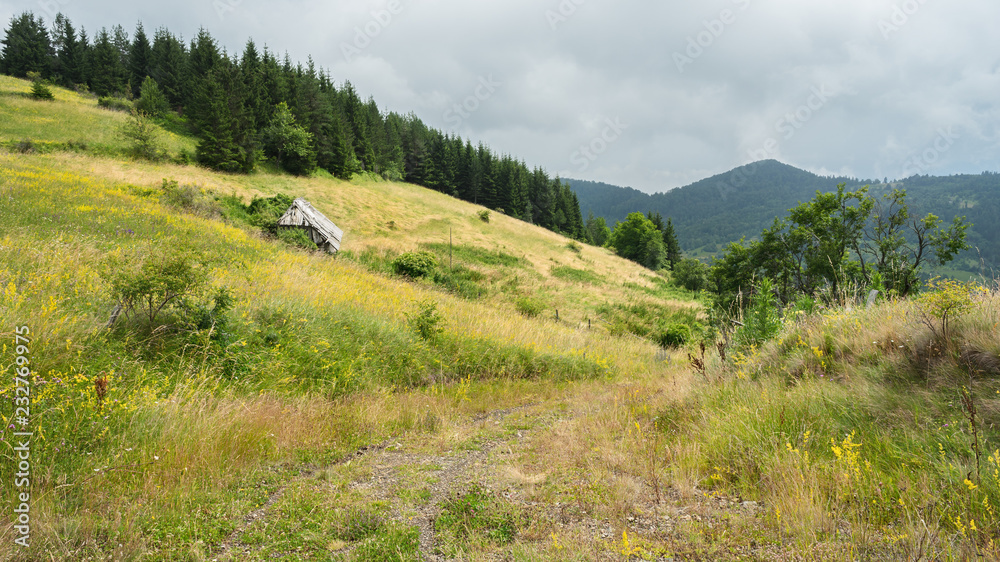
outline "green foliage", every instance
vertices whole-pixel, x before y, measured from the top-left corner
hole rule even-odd
[[[429,341],[435,340],[444,330],[443,325],[444,319],[438,310],[435,302],[431,300],[427,300],[417,303],[417,311],[407,315],[408,322],[412,329],[423,339]]]
[[[659,345],[665,349],[670,348],[678,348],[683,346],[692,339],[692,329],[686,324],[672,323],[666,325],[664,328],[656,333],[653,338]]]
[[[585,226],[591,240],[594,245],[602,247],[609,243],[611,236],[611,231],[607,225],[604,217],[595,217],[592,211],[590,212],[587,220]]]
[[[663,237],[664,249],[666,254],[665,258],[671,269],[674,269],[679,262],[683,259],[683,255],[679,243],[677,239],[674,224],[673,226],[672,218],[668,218],[665,226],[662,231]]]
[[[292,197],[283,194],[279,194],[268,198],[255,197],[245,209],[245,215],[249,224],[262,230],[274,236],[278,235],[277,221],[288,209],[294,201]]]
[[[55,99],[53,93],[49,87],[37,72],[29,72],[29,79],[32,80],[31,97],[40,100],[50,101]]]
[[[161,199],[166,205],[204,217],[216,217],[223,213],[223,207],[213,195],[196,185],[187,184],[181,185],[175,180],[163,179],[161,186],[162,195]]]
[[[418,278],[427,276],[432,274],[438,265],[437,257],[433,253],[425,251],[418,251],[414,252],[407,252],[401,255],[392,262],[393,269],[396,274],[412,278]]]
[[[316,152],[313,147],[313,135],[295,123],[295,119],[285,102],[281,102],[277,105],[271,124],[261,132],[265,154],[273,158],[287,171],[296,175],[311,175],[317,167]]]
[[[298,228],[279,228],[277,234],[278,239],[291,246],[307,250],[317,250],[318,246],[312,240],[305,230]]]
[[[20,77],[26,77],[29,72],[36,72],[47,76],[50,68],[49,59],[51,46],[49,35],[42,18],[36,17],[33,13],[26,11],[19,15],[12,17],[3,40],[2,57],[0,57],[0,73]]]
[[[515,301],[515,307],[518,312],[528,317],[536,317],[546,309],[544,303],[539,300],[526,295],[518,297]]]
[[[143,81],[140,92],[140,97],[134,103],[135,109],[151,117],[161,117],[167,113],[168,107],[168,103],[166,98],[153,78],[147,76]]]
[[[874,274],[879,274],[885,289],[903,297],[916,290],[919,273],[932,254],[942,266],[968,245],[965,240],[966,222],[957,216],[948,229],[940,228],[941,221],[931,214],[919,220],[911,220],[903,191],[894,189],[878,200],[868,194],[867,186],[848,193],[842,183],[834,193],[817,193],[815,199],[791,209],[786,220],[775,220],[771,228],[765,230],[757,241],[730,244],[724,256],[713,263],[712,276],[720,295],[720,305],[730,306],[740,292],[751,286],[755,277],[767,277],[773,279],[781,301],[788,304],[801,294],[812,296],[825,293],[828,301],[843,302],[848,286],[863,287],[873,285]]]
[[[108,284],[111,298],[118,303],[126,319],[135,319],[141,315],[152,327],[163,310],[186,309],[189,299],[196,299],[207,286],[207,273],[194,255],[186,251],[165,246],[155,249],[143,259],[113,256],[107,260],[103,276]],[[227,303],[223,308],[229,308]]]
[[[474,485],[469,491],[451,498],[442,503],[441,511],[434,523],[435,532],[439,535],[444,546],[442,552],[449,556],[461,551],[462,546],[470,543],[475,546],[496,545],[504,545],[513,542],[517,537],[520,527],[525,524],[526,520],[515,507],[503,500],[494,496],[480,486]]]
[[[486,280],[486,275],[480,272],[461,265],[456,265],[447,270],[439,268],[433,274],[434,283],[445,288],[454,294],[467,299],[475,299],[481,296],[484,291],[481,283]]]
[[[954,320],[973,308],[975,296],[987,293],[986,289],[974,282],[964,283],[949,279],[942,279],[936,277],[927,282],[927,292],[922,292],[917,301],[923,316],[924,322],[942,342],[950,342],[949,327]],[[935,317],[941,324],[933,321]]]
[[[709,267],[698,260],[694,258],[686,258],[675,264],[673,268],[673,280],[675,284],[688,290],[696,292],[706,289],[708,285],[708,279]]]
[[[146,160],[157,161],[164,159],[164,151],[159,144],[158,137],[159,128],[149,119],[147,115],[138,110],[134,109],[122,125],[119,131],[120,136],[130,143],[128,151],[132,157]]]
[[[618,255],[641,264],[656,271],[661,266],[665,255],[663,247],[662,235],[652,222],[642,213],[637,212],[629,215],[625,222],[616,224],[615,228],[611,235],[609,242]]]
[[[566,248],[575,253],[579,255],[582,250],[582,246],[578,243],[574,241],[571,241],[566,244]]]
[[[490,221],[490,212],[487,210],[483,209],[478,212],[478,216],[481,221],[485,223],[489,223]]]
[[[115,111],[119,111],[128,113],[132,113],[135,109],[133,102],[123,98],[117,97],[106,96],[98,98],[98,106]]]
[[[738,328],[734,335],[734,341],[739,348],[744,349],[760,345],[777,335],[782,325],[773,283],[770,279],[764,278],[760,283],[756,293],[749,308],[743,318],[743,325]]]

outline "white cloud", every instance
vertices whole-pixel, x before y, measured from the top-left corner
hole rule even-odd
[[[120,23],[130,30],[140,18],[149,32],[162,24],[189,39],[203,25],[231,52],[240,52],[247,38],[304,62],[309,54],[338,81],[350,80],[363,97],[373,96],[382,108],[415,113],[431,126],[452,127],[447,110],[474,95],[480,80],[490,77],[500,84],[455,131],[551,171],[654,191],[669,189],[741,165],[771,137],[778,142],[776,153],[787,163],[811,170],[844,172],[860,177],[895,177],[905,172],[907,160],[932,148],[941,128],[953,127],[959,138],[921,173],[977,172],[996,168],[1000,114],[995,98],[1000,82],[1000,36],[991,29],[1000,18],[1000,5],[990,0],[712,0],[700,3],[578,0],[486,0],[474,3],[455,0],[397,0],[399,9],[387,20],[388,0],[324,3],[319,1],[181,0],[166,4],[52,0],[72,20],[90,31]],[[574,151],[601,133],[602,121],[619,118],[630,127],[582,172],[570,162]],[[815,87],[837,92],[793,126],[788,138],[788,115],[808,106]],[[49,17],[36,1],[0,1],[1,21],[27,9]],[[359,55],[345,60],[342,45],[353,44],[359,30],[376,30]],[[679,72],[675,52],[691,59]],[[557,13],[564,6],[554,30],[547,12]],[[219,12],[219,1],[233,9]]]

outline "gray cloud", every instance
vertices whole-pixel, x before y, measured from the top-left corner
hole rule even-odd
[[[458,133],[555,173],[661,192],[767,155],[809,170],[865,177],[901,177],[910,173],[946,174],[997,169],[1000,74],[1000,37],[989,28],[1000,19],[1000,4],[987,0],[714,0],[696,3],[587,0],[489,0],[474,3],[451,0],[382,0],[327,3],[317,1],[189,0],[150,4],[71,0],[0,1],[2,22],[25,9],[52,19],[48,11],[56,7],[90,32],[119,22],[129,30],[141,19],[149,32],[162,25],[189,38],[204,26],[231,52],[240,52],[248,37],[303,62],[309,54],[339,82],[350,80],[362,96],[372,95],[385,110],[414,112],[429,125]],[[580,165],[580,147],[602,148],[584,168]],[[627,125],[608,143],[607,120]],[[498,85],[487,96],[479,86],[484,79]],[[468,110],[457,120],[453,108],[464,103]],[[358,50],[345,58],[345,44]]]

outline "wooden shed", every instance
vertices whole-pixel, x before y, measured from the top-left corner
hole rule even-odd
[[[279,229],[284,228],[296,228],[304,230],[319,248],[331,254],[336,254],[340,249],[343,236],[343,231],[339,228],[329,219],[317,210],[304,198],[297,198],[283,215],[279,219],[277,224]]]

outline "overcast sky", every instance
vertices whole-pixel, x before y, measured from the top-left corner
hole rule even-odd
[[[29,9],[50,22],[58,10],[92,34],[99,27],[122,23],[130,33],[141,19],[149,35],[162,25],[188,40],[203,26],[231,52],[240,52],[248,38],[304,62],[309,55],[339,83],[349,79],[363,97],[372,96],[386,110],[416,113],[426,124],[479,141],[564,177],[597,180],[653,192],[678,187],[758,159],[771,158],[818,173],[873,178],[997,171],[1000,152],[1000,32],[1000,1],[987,0],[669,0],[640,2],[635,0],[397,0],[347,1],[174,0],[170,2],[114,2],[98,0],[0,1],[0,16],[5,25],[13,15]]]

